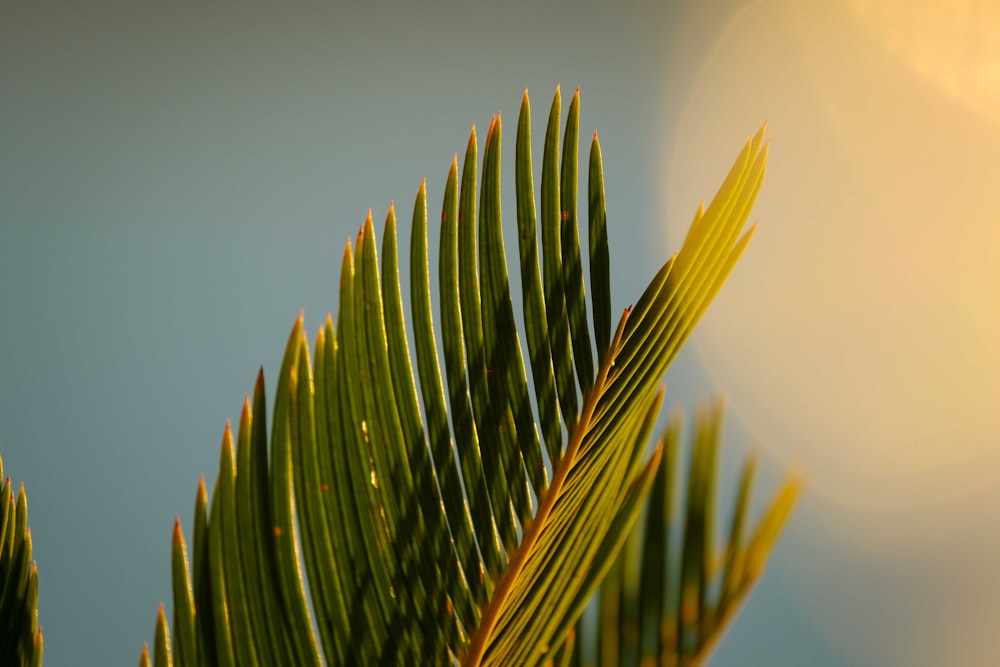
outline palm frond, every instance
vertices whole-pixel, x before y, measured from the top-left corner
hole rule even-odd
[[[690,452],[685,507],[675,512],[679,488],[677,459],[680,419],[672,420],[659,442],[664,451],[643,510],[646,519],[635,524],[613,561],[596,563],[591,576],[604,577],[597,595],[597,632],[586,633],[583,620],[578,621],[574,635],[591,641],[569,639],[552,654],[553,664],[581,665],[691,667],[705,662],[741,603],[763,573],[763,565],[781,527],[797,500],[801,487],[796,479],[788,479],[772,500],[751,537],[746,538],[750,495],[756,468],[756,457],[749,457],[743,467],[726,544],[721,551],[713,548],[715,482],[721,423],[721,409],[717,405],[699,412]],[[673,547],[672,539],[681,538],[679,547]],[[673,527],[681,525],[681,534]]]
[[[420,186],[414,206],[410,253],[413,347],[407,338],[398,273],[395,209],[390,206],[379,257],[371,215],[343,255],[336,326],[329,316],[310,351],[300,317],[293,327],[277,382],[268,450],[263,374],[245,404],[235,439],[226,426],[219,474],[209,505],[204,483],[199,486],[191,561],[178,523],[174,532],[174,626],[172,659],[183,665],[232,665],[327,664],[536,664],[562,643],[598,582],[592,566],[611,562],[639,512],[660,466],[662,446],[642,460],[662,399],[661,378],[746,246],[752,232],[742,231],[763,178],[766,156],[762,130],[747,143],[709,209],[699,212],[683,246],[612,330],[605,201],[600,147],[595,133],[587,175],[592,332],[588,310],[577,219],[579,93],[570,102],[560,151],[561,98],[558,88],[550,110],[542,156],[540,218],[536,219],[528,96],[522,101],[515,154],[518,243],[530,385],[515,320],[501,221],[500,179],[502,122],[493,117],[483,146],[481,187],[477,188],[478,142],[474,127],[461,165],[453,158],[443,197],[439,257],[440,321],[435,331],[430,296],[425,185]],[[156,650],[154,665],[171,664],[171,654]]]
[[[42,632],[38,625],[38,582],[37,565],[32,556],[31,532],[27,522],[27,502],[23,482],[20,487],[15,501],[10,479],[3,477],[3,465],[0,459],[0,477],[4,479],[0,494],[0,664],[30,666],[42,664],[43,646]]]

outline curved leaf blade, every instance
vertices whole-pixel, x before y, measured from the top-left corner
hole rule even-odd
[[[525,330],[541,430],[549,460],[554,464],[560,459],[562,444],[562,431],[549,338],[545,301],[538,258],[536,219],[531,154],[530,103],[526,89],[519,114],[515,147],[515,163],[518,239]],[[608,324],[610,337],[610,318]]]
[[[594,370],[591,341],[588,325],[584,282],[579,239],[577,214],[580,93],[578,87],[572,99],[567,115],[562,158],[560,195],[561,199],[561,231],[563,276],[567,314],[573,347],[573,357],[582,394],[587,395],[593,383]]]

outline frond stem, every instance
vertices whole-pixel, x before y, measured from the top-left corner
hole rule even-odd
[[[478,667],[483,659],[489,638],[502,610],[504,602],[512,590],[543,527],[559,495],[560,490],[568,475],[577,452],[589,428],[590,422],[602,393],[610,371],[621,345],[623,333],[631,310],[631,306],[624,311],[620,320],[613,340],[606,355],[601,364],[596,381],[589,392],[583,411],[573,427],[572,433],[564,453],[556,467],[551,485],[544,493],[537,512],[525,528],[522,540],[512,554],[507,568],[496,584],[493,595],[482,614],[480,623],[471,639],[469,649],[462,661],[463,667]]]

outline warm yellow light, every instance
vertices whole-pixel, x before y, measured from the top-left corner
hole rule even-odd
[[[976,111],[996,121],[1000,121],[1000,6],[995,0],[850,0],[850,7],[855,17],[883,43],[888,51],[906,63],[930,82]]]
[[[768,175],[755,214],[762,222],[757,237],[696,335],[696,345],[716,383],[731,396],[732,407],[762,442],[782,459],[801,462],[816,489],[848,505],[911,508],[974,491],[1000,479],[1000,40],[1000,11],[984,2],[877,2],[764,0],[739,13],[718,42],[691,89],[678,132],[668,137],[671,240],[680,239],[692,211],[676,207],[720,180],[719,166],[762,120],[768,119],[772,146]]]
[[[754,216],[762,223],[746,254],[695,334],[694,344],[716,386],[728,393],[730,407],[766,449],[787,463],[798,462],[811,480],[798,526],[801,552],[783,565],[814,622],[852,664],[1000,665],[1000,645],[996,640],[1000,580],[995,573],[1000,521],[1000,78],[1000,4],[950,0],[757,0],[735,15],[684,94],[685,108],[664,138],[670,248],[677,245],[693,212],[692,196],[710,197],[732,153],[765,118],[771,142],[767,176]]]

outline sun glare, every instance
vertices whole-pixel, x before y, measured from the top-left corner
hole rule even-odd
[[[985,2],[874,2],[821,0],[811,3],[772,0],[754,3],[725,29],[688,92],[677,132],[666,137],[671,245],[683,238],[682,222],[690,220],[692,197],[711,197],[707,185],[722,182],[717,166],[766,118],[772,143],[768,174],[754,216],[762,222],[757,236],[694,339],[714,383],[730,395],[732,408],[766,448],[785,461],[800,463],[819,491],[854,506],[913,508],[980,490],[1000,477],[1000,199],[996,195],[1000,172],[1000,11]]]

